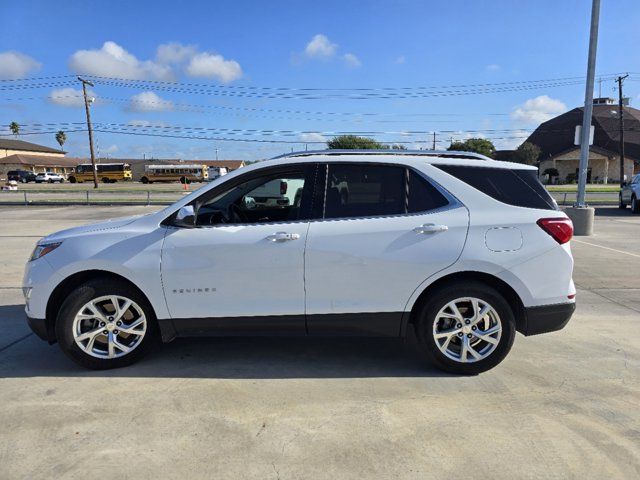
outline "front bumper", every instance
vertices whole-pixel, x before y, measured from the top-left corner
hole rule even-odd
[[[526,327],[522,333],[527,336],[556,331],[565,327],[574,313],[576,306],[575,302],[566,303],[525,308],[526,320]]]
[[[40,338],[50,343],[55,343],[55,333],[49,329],[47,323],[45,319],[34,318],[27,315],[27,322],[32,331]]]

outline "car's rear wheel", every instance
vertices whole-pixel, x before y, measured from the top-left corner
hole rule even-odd
[[[416,328],[417,336],[431,362],[441,370],[454,374],[473,375],[489,370],[501,362],[511,349],[516,333],[514,315],[509,304],[498,291],[481,283],[473,282],[449,284],[435,292],[417,309]]]
[[[85,283],[71,293],[60,309],[55,326],[57,340],[63,352],[78,364],[91,369],[105,369],[121,367],[134,363],[160,341],[155,317],[151,307],[143,295],[123,282],[106,279],[97,279]]]

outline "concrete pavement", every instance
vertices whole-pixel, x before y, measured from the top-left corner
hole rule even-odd
[[[75,366],[54,346],[49,346],[30,333],[23,320],[20,286],[23,265],[38,237],[55,230],[103,218],[150,211],[144,207],[96,207],[0,208],[3,229],[0,234],[0,325],[4,333],[0,341],[0,478],[250,478],[429,479],[473,477],[486,478],[636,478],[640,477],[640,341],[638,337],[640,277],[640,217],[604,208],[596,218],[596,236],[578,238],[572,245],[576,259],[575,281],[578,286],[578,312],[564,331],[530,338],[518,336],[510,356],[498,368],[474,378],[447,377],[425,364],[412,339],[407,343],[383,339],[179,339],[130,368],[106,372],[90,372]]]

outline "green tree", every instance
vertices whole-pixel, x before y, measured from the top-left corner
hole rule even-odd
[[[19,136],[20,129],[20,125],[16,122],[15,121],[10,123],[9,127],[13,134],[17,137]]]
[[[448,149],[450,151],[461,151],[478,153],[488,157],[493,158],[496,148],[490,140],[482,138],[471,138],[464,141],[456,141],[451,144]]]
[[[335,137],[327,142],[328,149],[387,149],[389,148],[373,139],[365,137],[361,137],[353,135],[344,135]]]
[[[540,157],[541,151],[539,147],[529,142],[524,142],[516,149],[512,157],[512,161],[525,164],[532,165],[536,164]]]
[[[393,144],[392,146],[391,144],[391,149],[394,150],[407,150],[407,148],[405,145],[399,144]]]
[[[66,141],[66,135],[64,131],[61,130],[57,132],[55,136],[56,141],[58,142],[61,148],[61,150],[63,146]]]

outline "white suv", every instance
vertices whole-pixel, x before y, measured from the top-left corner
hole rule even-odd
[[[39,241],[25,270],[24,285],[28,323],[41,338],[59,344],[68,357],[89,368],[100,369],[129,365],[156,343],[190,335],[367,335],[404,337],[412,327],[426,353],[438,368],[460,374],[475,374],[496,366],[510,351],[516,331],[530,335],[562,329],[575,309],[575,289],[572,279],[573,261],[569,245],[573,225],[538,182],[534,167],[497,161],[475,154],[439,152],[322,151],[293,154],[233,171],[159,212],[61,231]],[[273,180],[297,187],[291,203],[251,203],[254,193]]]
[[[35,182],[38,183],[53,183],[55,182],[60,183],[64,183],[64,177],[58,173],[50,172],[41,172],[36,175]]]

